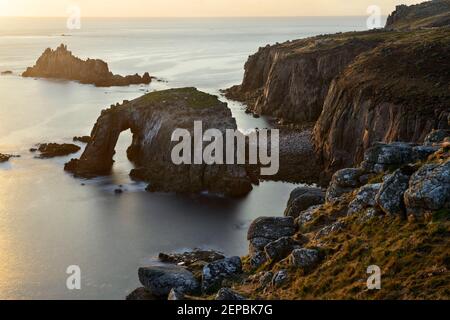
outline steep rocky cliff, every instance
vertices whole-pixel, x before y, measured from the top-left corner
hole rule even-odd
[[[260,48],[258,52],[250,57],[245,66],[245,74],[242,84],[231,88],[226,91],[227,97],[247,103],[249,110],[258,114],[270,115],[289,122],[309,122],[317,120],[322,110],[323,104],[331,81],[336,76],[361,53],[374,47],[384,40],[384,34],[378,35],[373,32],[356,33],[352,33],[321,36]]]
[[[149,190],[154,191],[188,193],[199,193],[205,191],[233,196],[243,196],[250,192],[252,188],[245,166],[239,165],[174,164],[171,157],[173,148],[180,142],[172,142],[172,135],[175,129],[185,129],[189,131],[194,147],[194,121],[202,121],[204,131],[211,128],[218,129],[224,134],[226,129],[236,129],[236,122],[226,104],[219,101],[217,97],[200,92],[193,88],[182,88],[150,93],[132,101],[126,101],[121,105],[117,105],[103,111],[91,133],[91,139],[80,159],[74,159],[65,165],[65,169],[81,177],[90,177],[109,174],[112,166],[115,146],[121,132],[131,129],[133,137],[132,144],[128,150],[128,157],[137,167],[130,173],[133,178],[149,182]]]
[[[399,33],[396,37],[361,55],[338,76],[332,83],[325,102],[323,111],[315,126],[314,137],[317,152],[330,172],[359,163],[362,159],[365,150],[378,141],[388,142],[397,141],[421,142],[430,130],[440,128],[448,128],[450,113],[450,93],[449,89],[450,71],[450,62],[447,55],[450,50],[450,28],[433,29],[404,33]]]
[[[397,6],[395,11],[391,14],[389,16],[387,20],[386,29],[391,30],[404,30],[422,28],[440,27],[450,24],[450,0],[432,0],[434,1],[429,1],[419,4],[410,6],[402,5]]]
[[[106,62],[98,59],[88,59],[85,61],[73,56],[72,52],[68,51],[66,46],[62,44],[56,50],[46,49],[33,67],[29,67],[22,75],[24,77],[30,77],[51,78],[78,81],[84,84],[93,84],[100,87],[119,86],[126,86],[134,84],[149,84],[152,79],[147,72],[142,77],[137,74],[126,76],[115,75],[110,71]]]

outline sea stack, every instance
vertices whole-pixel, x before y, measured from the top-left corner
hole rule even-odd
[[[50,78],[77,81],[84,84],[93,84],[99,87],[122,86],[126,86],[138,84],[148,84],[152,81],[152,77],[147,72],[142,76],[137,74],[133,75],[123,76],[114,74],[110,71],[107,63],[99,59],[91,59],[83,60],[74,56],[71,51],[68,50],[66,45],[62,44],[55,50],[47,48],[37,61],[34,67],[29,67],[22,75],[24,77]]]

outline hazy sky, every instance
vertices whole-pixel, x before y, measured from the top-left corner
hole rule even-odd
[[[397,4],[411,4],[423,2],[422,0],[294,0],[80,0],[76,1],[72,0],[0,0],[0,16],[66,16],[67,8],[74,4],[81,8],[82,16],[107,17],[139,16],[144,17],[168,17],[241,16],[278,16],[365,15],[367,8],[371,5],[378,5],[384,14],[391,12]]]

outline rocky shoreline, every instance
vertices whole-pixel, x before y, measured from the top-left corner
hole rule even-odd
[[[92,59],[82,60],[74,56],[71,51],[67,51],[67,45],[61,44],[56,50],[46,49],[36,62],[35,66],[29,68],[21,75],[24,77],[49,78],[77,81],[83,84],[92,84],[98,87],[125,86],[141,84],[151,84],[152,78],[147,72],[142,76],[137,74],[133,75],[123,76],[114,74],[110,71],[107,63],[98,59]]]
[[[450,131],[431,131],[423,145],[404,143],[378,144],[368,150],[360,167],[341,170],[335,173],[326,191],[319,188],[298,188],[292,192],[284,217],[260,217],[252,223],[248,231],[249,255],[241,259],[237,257],[226,258],[219,253],[193,252],[173,255],[161,254],[160,260],[173,264],[167,267],[149,266],[139,270],[139,278],[143,286],[128,296],[129,300],[163,299],[176,300],[204,299],[229,300],[254,299],[300,299],[304,298],[325,299],[367,299],[374,298],[414,299],[423,297],[448,298],[448,289],[442,279],[448,275],[448,256],[446,252],[450,225]],[[337,258],[350,267],[362,258],[367,262],[359,263],[356,277],[365,275],[365,268],[371,264],[384,263],[384,287],[403,286],[402,290],[384,290],[371,294],[365,286],[365,282],[358,282],[351,276],[334,285],[332,279],[338,270],[333,263]],[[375,241],[387,246],[393,241],[404,243],[401,247],[386,249],[394,252],[394,260],[398,265],[416,263],[437,269],[425,278],[413,268],[407,267],[400,270],[384,261],[391,259],[390,255],[378,256],[379,247],[370,245]],[[356,231],[355,236],[360,237],[366,234],[379,234],[378,238],[355,242],[351,234]],[[408,239],[420,239],[417,246],[428,245],[428,250],[415,254],[417,247],[408,243]],[[423,235],[424,228],[441,231],[431,233],[433,241]],[[399,285],[397,276],[400,271],[409,280]],[[385,231],[387,225],[399,229],[399,232]],[[417,286],[421,288],[420,293],[413,290]],[[398,250],[402,250],[402,256],[396,256]]]

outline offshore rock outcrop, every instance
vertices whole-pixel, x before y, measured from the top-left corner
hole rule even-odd
[[[146,72],[142,77],[137,74],[133,75],[123,76],[114,74],[110,71],[107,63],[98,59],[91,59],[83,60],[76,57],[68,50],[66,45],[61,44],[56,50],[47,48],[33,67],[29,67],[22,75],[24,77],[50,78],[77,81],[84,84],[92,84],[99,87],[122,86],[127,86],[135,84],[148,84],[152,81],[152,77]]]
[[[179,143],[170,141],[175,129],[184,129],[188,130],[193,141],[194,121],[202,121],[204,130],[215,128],[221,131],[224,136],[227,129],[237,130],[236,122],[226,104],[219,101],[216,97],[199,91],[194,88],[183,88],[150,93],[132,101],[126,101],[121,105],[117,105],[103,111],[93,129],[91,135],[91,139],[80,159],[74,159],[65,165],[65,170],[69,171],[80,177],[91,177],[109,174],[113,164],[114,149],[121,132],[131,129],[133,137],[132,143],[127,152],[128,158],[134,163],[136,168],[131,173],[132,178],[150,183],[148,190],[153,191],[187,193],[199,193],[205,191],[239,197],[247,194],[253,189],[245,165],[227,165],[187,164],[175,165],[172,161],[171,155],[173,147]]]
[[[450,28],[439,28],[441,29],[414,31],[402,35],[397,39],[388,41],[376,48],[360,56],[333,81],[324,104],[324,109],[314,129],[314,142],[318,153],[329,172],[334,172],[338,169],[355,165],[363,159],[364,152],[376,142],[380,141],[389,143],[394,141],[423,142],[427,134],[433,129],[448,129],[450,116],[450,96],[448,88],[450,77],[450,61],[445,57],[450,49]]]
[[[410,6],[404,5],[399,5],[393,13],[389,15],[386,25],[386,29],[391,30],[404,30],[422,28],[440,27],[450,24],[450,0],[432,0],[419,4]]]

